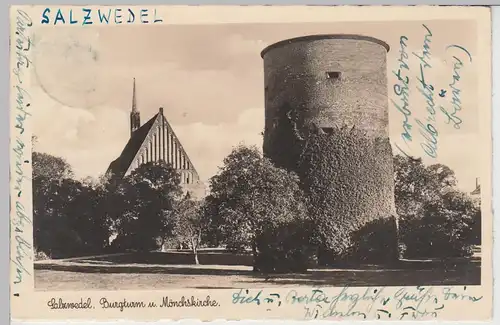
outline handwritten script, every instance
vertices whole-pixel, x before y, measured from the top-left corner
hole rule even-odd
[[[383,287],[375,287],[363,289],[362,293],[354,288],[344,287],[339,293],[329,294],[331,290],[317,289],[312,289],[308,292],[291,290],[283,294],[266,290],[250,290],[240,289],[232,293],[232,303],[236,305],[254,305],[269,311],[292,305],[302,309],[304,319],[382,319],[411,320],[437,318],[440,311],[444,310],[448,302],[457,300],[469,303],[479,302],[483,298],[467,294],[467,287],[419,287],[400,288],[395,292],[390,293]]]
[[[458,113],[462,110],[462,90],[460,85],[463,69],[472,62],[472,56],[465,47],[453,44],[446,47],[444,52],[452,57],[452,74],[447,85],[437,85],[430,72],[436,72],[433,63],[435,46],[433,44],[434,34],[429,26],[422,24],[423,36],[421,40],[417,40],[420,44],[419,49],[409,53],[409,45],[410,39],[406,36],[400,36],[399,45],[399,53],[396,68],[392,70],[392,75],[397,78],[393,85],[393,97],[391,101],[392,106],[402,115],[402,127],[401,138],[408,147],[415,139],[413,132],[417,130],[420,135],[419,146],[428,157],[437,158],[439,145],[438,119],[444,119],[445,123],[451,125],[455,129],[460,129],[463,122]],[[411,95],[418,97],[425,103],[423,107],[411,107],[410,102]],[[415,72],[412,68],[411,59],[418,64]],[[404,149],[397,145],[396,146],[403,154],[407,155]],[[424,118],[417,118],[414,112],[419,112]]]
[[[17,10],[14,43],[12,49],[15,53],[16,62],[12,71],[14,76],[13,82],[15,101],[15,129],[17,133],[14,139],[10,139],[13,143],[12,147],[14,159],[13,188],[15,214],[11,222],[11,231],[15,232],[13,244],[15,248],[15,254],[10,258],[15,267],[15,277],[14,284],[22,283],[24,274],[31,275],[26,266],[26,260],[31,261],[32,257],[32,246],[25,233],[26,227],[31,228],[32,221],[30,215],[21,201],[25,184],[30,179],[25,175],[23,166],[31,161],[30,151],[26,149],[25,137],[30,136],[25,134],[25,121],[32,115],[29,111],[30,107],[30,95],[24,87],[24,83],[27,72],[31,67],[30,53],[32,46],[32,41],[29,35],[30,29],[33,23],[28,14],[21,10]]]

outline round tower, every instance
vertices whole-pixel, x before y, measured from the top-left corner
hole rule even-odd
[[[384,258],[397,258],[397,232],[394,198],[394,180],[392,154],[388,131],[388,108],[386,58],[389,47],[385,42],[371,37],[356,35],[313,35],[286,40],[273,44],[262,51],[261,55],[264,61],[265,89],[265,115],[264,152],[276,165],[298,173],[305,191],[311,201],[310,212],[318,226],[316,237],[328,251],[340,256],[354,248],[361,259],[377,259],[375,251],[378,245],[385,253]],[[367,251],[359,247],[368,244]]]

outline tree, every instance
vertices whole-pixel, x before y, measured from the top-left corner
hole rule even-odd
[[[43,177],[47,179],[52,181],[61,180],[66,178],[70,178],[74,175],[70,165],[62,158],[54,156],[49,154],[43,153],[33,152],[32,159],[33,177]]]
[[[399,218],[400,236],[407,257],[416,258],[466,256],[471,254],[471,247],[475,240],[473,232],[479,216],[480,221],[480,208],[470,196],[456,189],[456,179],[453,171],[447,166],[440,164],[425,166],[421,159],[398,156],[394,156],[395,174],[395,194],[396,206]]]
[[[33,181],[34,217],[39,216],[45,212],[47,202],[46,201],[50,194],[51,186],[62,181],[63,179],[70,178],[73,174],[71,167],[63,158],[44,153],[32,152],[32,169]]]
[[[162,161],[160,162],[151,162],[141,165],[130,174],[117,184],[116,188],[113,192],[109,206],[114,208],[109,212],[114,218],[114,227],[118,234],[115,245],[119,245],[121,249],[136,249],[145,251],[159,248],[161,243],[171,230],[171,224],[169,220],[174,207],[175,201],[179,199],[182,192],[180,185],[180,176],[171,165]]]
[[[424,206],[424,203],[439,200],[447,192],[454,189],[456,185],[456,180],[454,172],[447,166],[440,164],[436,164],[428,166],[424,165],[421,158],[412,158],[396,155],[394,158],[395,184],[395,196],[397,212],[400,218],[407,218],[422,215]]]
[[[285,269],[296,268],[305,269],[304,263],[297,263],[299,258],[295,250],[283,251],[283,243],[276,243],[277,238],[299,238],[293,233],[304,230],[303,226],[293,227],[299,225],[306,224],[306,217],[304,199],[299,186],[299,180],[296,175],[276,167],[267,159],[263,158],[256,147],[237,146],[224,160],[223,165],[218,174],[210,179],[211,195],[209,202],[216,206],[207,209],[217,216],[219,226],[225,242],[234,245],[251,246],[254,257],[254,270],[258,271],[275,272]],[[286,236],[278,236],[285,232],[289,234]],[[291,262],[292,256],[296,259]]]
[[[66,250],[73,248],[74,239],[77,237],[72,235],[73,231],[69,224],[69,220],[65,216],[67,204],[63,199],[66,195],[59,195],[64,192],[65,187],[62,184],[63,180],[72,175],[71,166],[62,158],[43,153],[33,152],[32,156],[33,176],[33,211],[34,233],[34,243],[35,249],[43,252],[50,256],[69,253]],[[64,240],[68,243],[63,244]]]
[[[481,205],[481,200],[479,199],[474,199],[474,204],[476,208],[476,211],[473,218],[473,222],[471,232],[472,230],[472,236],[471,243],[474,245],[481,245],[482,230]]]
[[[100,253],[107,246],[110,230],[109,218],[103,211],[107,194],[104,187],[93,186],[70,178],[72,174],[70,165],[61,158],[44,153],[33,152],[33,200],[34,222],[34,242],[36,249],[51,257],[63,257],[94,253]]]
[[[70,213],[74,223],[73,225],[78,231],[81,242],[86,253],[101,253],[109,244],[109,238],[111,234],[111,219],[107,211],[108,193],[106,189],[103,185],[94,183],[88,184],[76,181],[72,184],[76,193],[73,199],[69,201],[68,208],[68,216]]]
[[[203,218],[205,222],[205,230],[202,234],[203,240],[206,244],[212,247],[221,247],[225,245],[227,250],[245,250],[245,243],[241,243],[235,245],[231,245],[225,235],[225,231],[222,227],[224,223],[221,217],[218,212],[218,210],[221,205],[219,199],[210,194],[205,197],[203,201],[203,209],[202,207]]]
[[[37,251],[41,251],[45,253],[50,257],[56,257],[70,253],[65,250],[74,249],[75,236],[69,222],[69,219],[65,217],[66,203],[63,199],[68,195],[61,195],[61,190],[60,181],[50,181],[43,177],[34,177],[33,182],[33,216],[34,246]]]
[[[194,255],[195,264],[199,265],[198,250],[202,240],[202,235],[206,225],[203,216],[203,202],[193,200],[188,193],[186,196],[176,204],[172,215],[173,229],[173,236],[181,243],[185,243],[187,242]]]

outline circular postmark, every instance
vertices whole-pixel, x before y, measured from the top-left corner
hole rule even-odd
[[[100,61],[99,38],[98,32],[93,29],[59,28],[52,28],[41,28],[36,32],[34,40],[33,67],[35,80],[38,85],[49,97],[63,105],[71,107],[85,108],[89,109],[106,101],[107,93],[105,88],[109,86],[105,68]]]

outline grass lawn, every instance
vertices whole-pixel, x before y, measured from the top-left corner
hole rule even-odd
[[[472,285],[480,283],[480,261],[469,260],[450,263],[437,262],[407,261],[388,268],[372,265],[368,265],[354,269],[344,268],[314,269],[302,274],[282,274],[269,276],[252,272],[251,263],[251,256],[216,252],[204,252],[200,254],[200,265],[193,265],[191,253],[185,252],[171,252],[167,253],[154,252],[139,254],[135,253],[119,255],[39,262],[35,264],[35,289],[47,291],[68,290],[152,290],[156,289],[191,288],[203,289],[254,288],[280,286],[294,286],[303,285],[320,287],[331,286],[385,286],[438,285]]]
[[[413,261],[402,262],[396,266],[384,268],[374,265],[367,265],[354,269],[344,268],[314,269],[302,274],[268,275],[252,273],[251,256],[243,254],[235,254],[220,252],[204,252],[199,255],[201,265],[193,265],[193,256],[188,252],[149,253],[135,253],[72,259],[43,261],[35,263],[35,289],[43,291],[72,290],[155,290],[179,288],[207,289],[254,288],[280,286],[296,286],[301,285],[321,287],[328,286],[382,286],[437,285],[472,285],[480,283],[481,271],[480,260],[464,260],[452,263]]]

